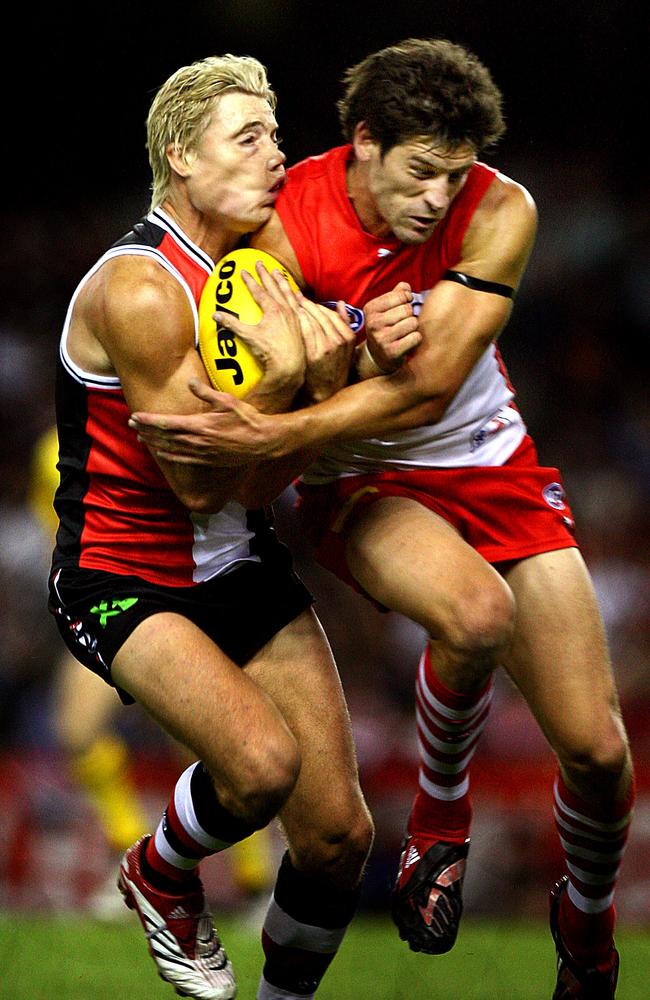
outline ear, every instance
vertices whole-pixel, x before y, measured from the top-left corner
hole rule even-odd
[[[185,151],[184,155],[177,143],[169,143],[166,149],[166,155],[172,171],[179,176],[184,178],[189,176],[192,171],[192,165],[194,158],[194,153]]]
[[[356,159],[360,162],[368,162],[371,158],[374,152],[379,149],[379,144],[372,136],[366,122],[361,120],[355,127],[354,133],[352,141]]]

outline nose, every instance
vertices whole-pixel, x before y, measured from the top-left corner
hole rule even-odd
[[[449,179],[445,174],[429,180],[424,195],[424,199],[427,207],[436,212],[445,211],[449,206],[452,195]]]
[[[274,143],[269,159],[269,170],[274,171],[285,164],[287,158],[283,151]]]

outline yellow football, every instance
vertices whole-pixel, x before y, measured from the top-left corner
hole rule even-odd
[[[231,330],[217,324],[213,316],[214,312],[230,313],[244,323],[254,325],[261,319],[262,312],[250,293],[241,276],[243,268],[261,285],[255,266],[257,261],[261,261],[269,272],[280,269],[296,292],[297,286],[293,278],[273,256],[263,251],[249,248],[242,248],[233,251],[221,259],[208,279],[202,293],[199,305],[199,351],[210,381],[214,387],[240,398],[244,396],[252,389],[262,376],[262,369],[250,350]]]

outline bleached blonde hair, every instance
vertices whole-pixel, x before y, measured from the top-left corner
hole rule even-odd
[[[178,69],[160,88],[154,98],[147,119],[147,146],[152,174],[152,191],[151,208],[161,205],[167,195],[171,177],[171,170],[166,151],[172,143],[182,157],[195,148],[210,122],[214,99],[228,92],[237,91],[262,97],[275,109],[276,97],[269,84],[265,67],[255,57],[226,54],[221,56],[211,56]]]

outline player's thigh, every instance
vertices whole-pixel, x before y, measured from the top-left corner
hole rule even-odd
[[[164,612],[149,616],[137,626],[114,657],[111,673],[114,683],[126,691],[155,718],[169,734],[205,761],[218,787],[235,788],[248,780],[253,781],[256,767],[280,767],[285,756],[289,768],[298,756],[295,742],[281,714],[266,693],[200,629],[181,615]]]
[[[369,826],[368,815],[360,788],[349,715],[339,677],[327,639],[314,612],[310,609],[286,626],[244,669],[270,696],[281,712],[299,745],[302,763],[298,782],[288,802],[281,812],[282,821],[292,843],[299,838],[325,837],[334,842],[358,825]]]
[[[508,619],[512,612],[511,595],[502,578],[459,534],[447,521],[415,500],[399,497],[387,497],[374,502],[357,515],[348,530],[346,538],[346,555],[349,569],[355,578],[375,600],[425,627],[433,637],[469,629],[471,622],[494,622]]]
[[[523,694],[551,744],[560,751],[588,747],[603,741],[616,741],[619,727],[619,708],[603,624],[593,586],[581,555],[575,547],[535,556],[517,563],[506,575],[515,597],[517,610],[514,636],[505,658],[504,665]]]

